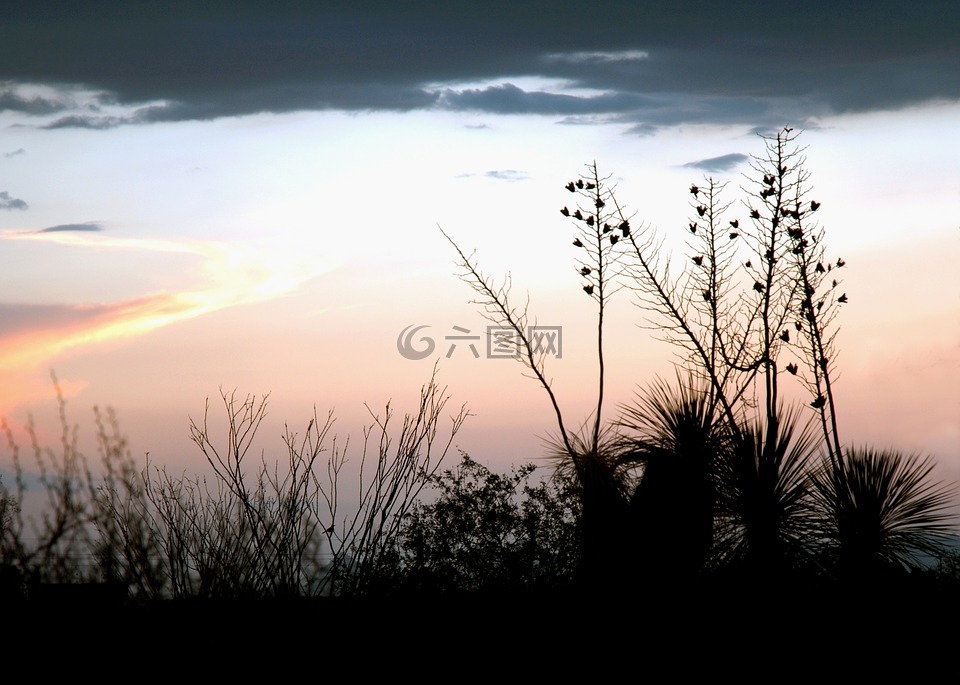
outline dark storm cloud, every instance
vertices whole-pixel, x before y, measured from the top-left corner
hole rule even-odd
[[[38,233],[71,232],[98,232],[104,230],[100,224],[93,222],[76,224],[65,224],[48,227],[39,230]]]
[[[21,199],[14,198],[6,191],[0,191],[0,209],[7,210],[24,210],[28,209],[28,204]]]
[[[768,127],[807,122],[830,113],[899,108],[937,99],[955,101],[960,97],[959,3],[949,0],[909,3],[898,0],[859,0],[788,3],[681,0],[660,6],[632,0],[589,4],[457,0],[393,2],[277,0],[271,3],[248,1],[88,2],[68,10],[54,1],[9,2],[0,11],[0,108],[51,119],[47,127],[108,128],[122,124],[204,119],[264,112],[331,109],[349,111],[449,108],[494,113],[542,114],[619,122],[639,133],[681,123],[735,123]],[[68,109],[68,99],[37,95],[7,86],[28,83],[50,84],[102,94],[100,103],[128,106],[128,113]],[[549,79],[550,86],[522,87],[537,77]]]
[[[722,172],[731,170],[748,161],[751,158],[747,155],[739,153],[732,153],[720,156],[688,163],[683,165],[686,168],[692,168],[699,169],[710,172]]]
[[[407,111],[431,108],[438,100],[441,94],[416,88],[390,87],[378,84],[359,85],[335,84],[322,89],[274,87],[269,89],[259,89],[255,92],[242,91],[224,94],[216,99],[203,99],[191,102],[168,102],[141,107],[123,115],[109,114],[99,111],[65,115],[57,118],[41,127],[47,129],[80,128],[102,130],[130,124],[181,121],[202,121],[262,112],[281,112],[334,110],[355,111]]]

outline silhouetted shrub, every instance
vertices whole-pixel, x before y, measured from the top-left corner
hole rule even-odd
[[[393,577],[385,577],[383,589],[399,593],[502,592],[556,589],[572,582],[579,555],[579,499],[572,483],[558,475],[531,483],[535,466],[528,464],[502,474],[494,472],[462,453],[461,463],[430,478],[430,501],[418,501],[405,519],[397,540],[396,565]]]

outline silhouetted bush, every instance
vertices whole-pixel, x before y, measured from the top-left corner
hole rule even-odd
[[[225,436],[216,437],[206,419],[191,424],[192,436],[213,471],[212,478],[173,475],[148,463],[142,470],[135,466],[111,413],[107,421],[96,411],[101,470],[96,476],[77,446],[78,428],[67,424],[64,401],[58,390],[64,446],[60,455],[40,447],[31,423],[28,427],[40,491],[47,504],[35,517],[22,513],[28,488],[18,445],[4,423],[16,470],[14,491],[0,489],[5,516],[0,532],[0,560],[5,586],[22,585],[26,597],[67,596],[70,590],[55,590],[67,584],[102,585],[114,597],[118,588],[133,600],[203,599],[252,599],[367,594],[393,556],[402,522],[442,462],[467,414],[464,406],[452,414],[448,439],[439,439],[449,395],[432,378],[421,391],[416,411],[405,416],[399,429],[394,429],[392,407],[372,416],[360,454],[354,508],[347,508],[347,449],[329,436],[333,418],[311,420],[304,436],[285,434],[286,463],[250,462],[248,457],[266,411],[266,400],[223,394],[227,423]]]
[[[558,474],[534,484],[529,481],[536,468],[531,463],[511,470],[508,474],[495,473],[462,453],[459,465],[430,477],[429,501],[419,501],[408,514],[397,538],[396,565],[393,577],[384,578],[384,590],[409,594],[540,591],[557,589],[571,584],[578,565],[580,546],[578,529],[580,500],[572,483]]]

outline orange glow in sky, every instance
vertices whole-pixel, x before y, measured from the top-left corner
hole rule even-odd
[[[82,250],[116,250],[179,253],[199,258],[203,282],[200,288],[181,292],[163,292],[105,303],[80,303],[67,306],[70,316],[64,320],[38,321],[37,325],[22,331],[4,332],[0,327],[0,415],[4,414],[27,396],[36,396],[42,389],[25,389],[23,379],[25,372],[52,366],[61,355],[76,348],[100,345],[135,336],[228,307],[270,300],[293,292],[300,284],[323,272],[315,265],[297,265],[286,260],[281,267],[278,257],[263,250],[240,244],[118,238],[66,232],[40,233],[6,232],[0,240],[33,240],[67,245]],[[20,382],[13,382],[14,377],[22,378]]]

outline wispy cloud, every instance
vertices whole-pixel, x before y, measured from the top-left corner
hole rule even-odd
[[[649,52],[641,50],[625,50],[623,51],[580,51],[565,53],[555,53],[546,55],[544,59],[548,62],[595,63],[628,62],[634,62],[649,59]]]
[[[47,227],[39,230],[38,233],[76,232],[98,232],[103,230],[102,225],[96,222],[84,222],[86,223],[68,224],[64,224]]]
[[[495,170],[487,171],[484,175],[489,178],[490,178],[512,182],[526,180],[529,176],[525,173],[526,172],[508,169],[506,170]]]
[[[38,368],[67,350],[86,344],[100,342],[145,332],[190,315],[190,309],[175,295],[161,294],[109,303],[66,306],[20,306],[15,323],[0,326],[0,372]],[[1,308],[5,313],[11,313],[12,306],[8,305]]]
[[[8,110],[33,115],[45,115],[61,111],[68,105],[62,101],[48,98],[38,95],[29,96],[18,92],[17,84],[0,85],[0,110]]]
[[[7,210],[24,210],[28,209],[28,205],[24,200],[12,197],[7,191],[0,191],[0,209]]]
[[[685,168],[693,168],[711,172],[722,172],[729,171],[749,161],[750,157],[748,155],[740,153],[731,153],[725,155],[696,161],[687,163],[682,166]]]
[[[50,130],[76,128],[80,129],[105,130],[132,123],[139,123],[136,116],[113,116],[94,114],[75,114],[60,117],[42,126],[41,128]]]
[[[89,228],[76,229],[71,226],[89,227],[81,223],[52,231],[0,233],[0,240],[45,241],[86,250],[115,250],[176,253],[198,257],[203,278],[201,287],[183,292],[162,292],[109,302],[52,305],[0,304],[0,377],[50,365],[57,357],[69,351],[118,339],[134,337],[162,327],[229,307],[273,299],[292,292],[305,282],[331,269],[332,263],[318,265],[314,258],[302,257],[275,248],[223,242],[161,240],[111,237]],[[6,390],[0,388],[0,406],[4,406]]]
[[[23,148],[19,148],[19,149],[5,153],[4,154],[4,158],[10,158],[21,155],[25,154],[26,150]]]
[[[527,180],[529,177],[526,172],[508,169],[502,170],[490,170],[482,173],[474,172],[468,172],[457,175],[457,178],[473,178],[479,176],[496,180],[512,182]]]

